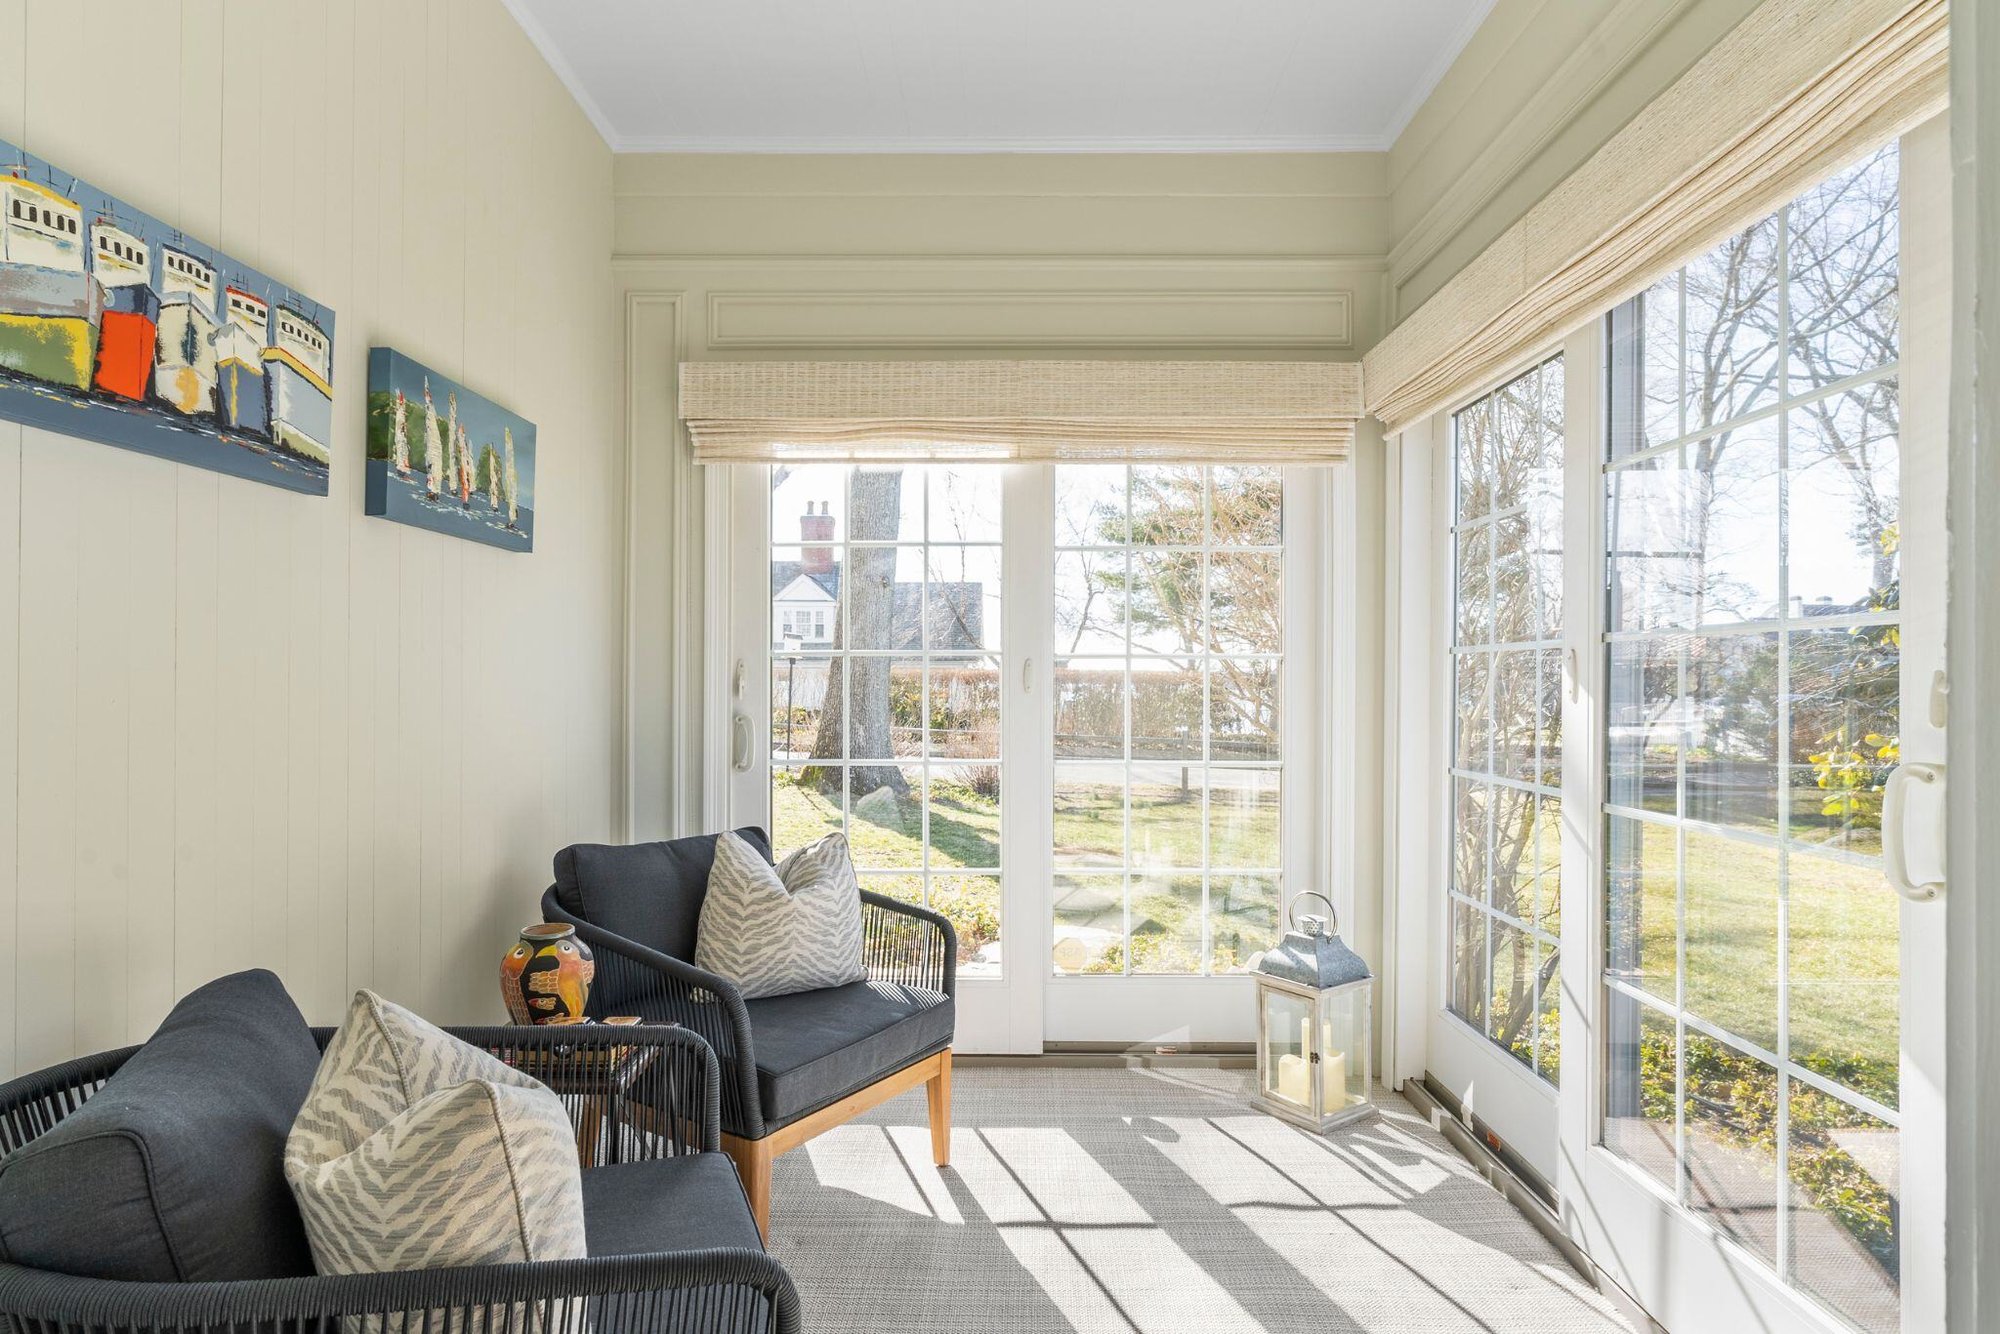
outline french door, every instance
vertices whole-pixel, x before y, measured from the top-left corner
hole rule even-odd
[[[1038,1052],[1048,1044],[1247,1042],[1255,1026],[1247,968],[1276,939],[1288,891],[1317,883],[1325,825],[1311,816],[1320,767],[1311,642],[1284,627],[1309,623],[1323,583],[1299,534],[1318,526],[1324,471],[1160,465],[812,465],[731,468],[721,523],[731,555],[716,596],[729,606],[726,660],[715,664],[730,693],[725,822],[766,825],[780,854],[835,831],[845,835],[863,887],[941,911],[959,933],[959,1049]]]
[[[1602,1268],[1669,1329],[1910,1331],[1943,1327],[1943,909],[1929,891],[1941,878],[1948,169],[1940,123],[1841,170],[1429,427],[1426,465],[1403,474],[1429,490],[1431,541],[1448,556],[1432,573],[1436,828],[1424,1064],[1554,1186],[1566,1224]]]

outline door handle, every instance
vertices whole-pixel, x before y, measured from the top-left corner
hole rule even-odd
[[[1914,882],[1908,869],[1904,836],[1906,786],[1913,781],[1937,786],[1941,797],[1945,774],[1943,765],[1907,763],[1898,765],[1890,774],[1884,786],[1882,817],[1882,841],[1885,876],[1900,895],[1916,903],[1935,900],[1946,888],[1943,880]],[[1942,861],[1943,835],[1943,816],[1940,812],[1934,846],[1938,847]]]
[[[732,714],[732,767],[740,773],[750,770],[752,757],[752,741],[750,721],[745,713],[737,711]]]

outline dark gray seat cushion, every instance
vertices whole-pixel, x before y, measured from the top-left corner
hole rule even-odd
[[[282,1148],[319,1063],[320,1051],[303,1017],[274,974],[257,970],[220,978],[183,997],[154,1035],[82,1108],[0,1164],[0,1253],[16,1264],[88,1277],[137,1281],[218,1281],[303,1276],[314,1272],[300,1216],[282,1173]]]
[[[871,1084],[922,1056],[951,1044],[955,1012],[950,996],[893,983],[865,981],[834,988],[747,1001],[761,1105],[767,1128],[776,1128]]]
[[[731,1160],[721,1152],[692,1155],[589,1169],[581,1174],[587,1252],[592,1258],[726,1247],[762,1249],[762,1242]]]
[[[661,842],[631,845],[578,844],[562,849],[553,860],[557,902],[570,914],[638,944],[682,960],[693,960],[699,919],[718,836],[711,834]],[[762,829],[747,827],[736,830],[767,862],[771,860],[770,841]]]

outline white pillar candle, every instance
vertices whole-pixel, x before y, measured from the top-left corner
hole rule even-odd
[[[1279,1056],[1277,1088],[1278,1094],[1281,1098],[1306,1106],[1310,1106],[1309,1062],[1304,1056],[1289,1054]]]

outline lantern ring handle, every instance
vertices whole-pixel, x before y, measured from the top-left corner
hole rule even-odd
[[[1291,898],[1287,911],[1287,924],[1290,929],[1297,930],[1297,920],[1296,908],[1301,900],[1311,898],[1317,899],[1326,905],[1329,934],[1338,935],[1337,909],[1328,896],[1317,891],[1302,891]]]

